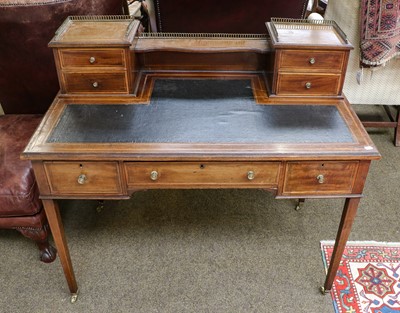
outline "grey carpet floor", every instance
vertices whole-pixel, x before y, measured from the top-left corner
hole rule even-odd
[[[13,230],[0,230],[0,312],[136,312],[140,313],[165,312],[292,312],[330,313],[334,312],[330,295],[321,295],[318,288],[323,284],[325,275],[319,246],[320,240],[334,240],[344,200],[332,199],[307,200],[302,211],[294,211],[295,200],[275,200],[271,194],[258,190],[160,190],[156,191],[137,192],[129,201],[107,201],[103,210],[98,214],[95,201],[61,201],[61,210],[72,259],[79,286],[79,300],[74,304],[69,303],[69,293],[59,260],[49,264],[39,263],[36,245]],[[399,210],[400,204],[400,149],[393,146],[393,129],[370,129],[369,133],[382,155],[382,160],[373,163],[350,239],[400,242]],[[355,108],[359,111],[382,112],[380,107]]]

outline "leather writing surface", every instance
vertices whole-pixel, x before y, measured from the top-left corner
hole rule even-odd
[[[156,79],[150,104],[130,104],[126,105],[110,104],[74,104],[66,105],[59,122],[50,136],[47,142],[78,143],[233,143],[340,143],[353,142],[352,136],[335,105],[261,105],[256,103],[253,97],[250,80],[239,79],[229,80],[207,79]]]

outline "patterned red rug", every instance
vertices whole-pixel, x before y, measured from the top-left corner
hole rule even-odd
[[[337,313],[400,313],[400,243],[366,242],[348,242],[345,249],[331,292],[335,311]],[[330,241],[321,242],[321,247],[325,269],[327,269],[333,250],[334,242]]]
[[[377,66],[384,65],[386,62],[400,54],[400,0],[361,0],[360,13],[361,21],[360,25],[361,31],[360,39],[361,55],[361,63],[369,66]]]

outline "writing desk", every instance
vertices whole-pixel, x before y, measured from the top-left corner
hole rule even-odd
[[[178,74],[148,73],[143,78],[143,93],[134,97],[99,96],[57,96],[24,152],[23,157],[32,161],[41,196],[73,301],[76,300],[78,288],[56,199],[126,199],[137,190],[168,188],[258,188],[273,192],[276,198],[346,198],[335,246],[323,290],[330,290],[357,210],[371,161],[380,158],[379,154],[346,99],[294,97],[280,100],[273,104],[265,104],[266,94],[257,75],[208,76],[203,74]]]

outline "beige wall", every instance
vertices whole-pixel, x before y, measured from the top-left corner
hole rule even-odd
[[[0,115],[4,115],[4,112],[2,108],[1,103],[0,104]]]

